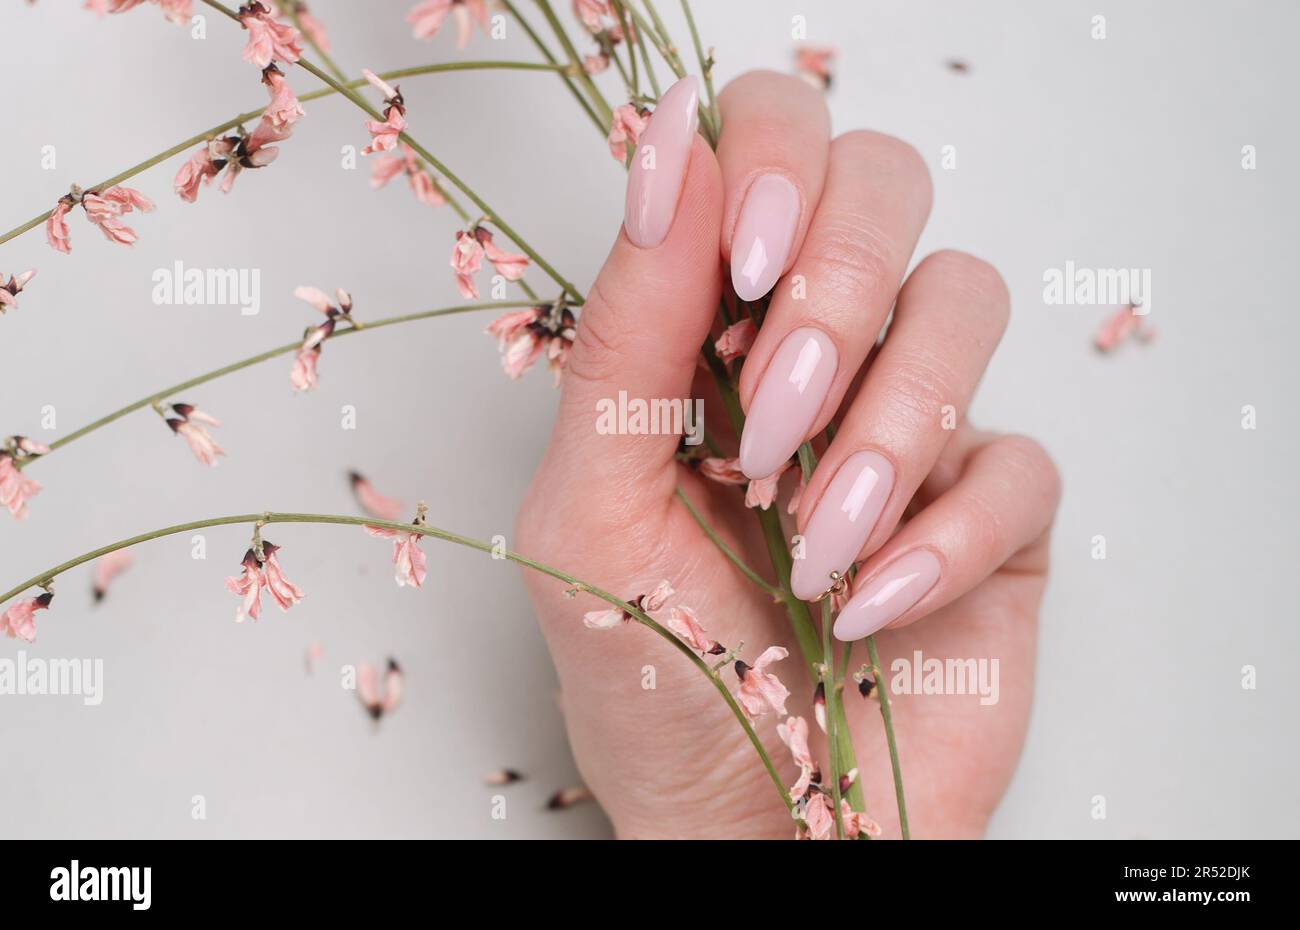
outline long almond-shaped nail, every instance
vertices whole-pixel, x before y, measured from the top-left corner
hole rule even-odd
[[[940,565],[936,556],[927,550],[915,550],[895,560],[854,595],[842,610],[833,628],[834,636],[843,641],[853,641],[872,634],[896,619],[921,600],[939,580]]]
[[[772,474],[791,457],[810,430],[824,402],[837,367],[837,351],[831,339],[819,330],[807,327],[795,330],[785,337],[764,373],[754,396],[742,434],[739,457],[742,470],[749,479],[763,478]]]
[[[679,80],[663,94],[638,142],[629,176],[626,194],[624,227],[629,239],[638,247],[651,248],[661,244],[672,225],[698,122],[698,80],[694,75]]]
[[[800,599],[811,600],[832,586],[831,571],[844,573],[853,562],[877,523],[892,490],[894,475],[891,463],[876,451],[863,451],[853,455],[841,465],[818,502],[804,531],[802,558],[795,559],[791,580],[792,592]]]
[[[738,297],[746,301],[758,300],[769,292],[784,269],[800,214],[800,196],[794,185],[781,175],[767,174],[754,181],[746,194],[738,219],[732,246],[731,269],[733,286]]]

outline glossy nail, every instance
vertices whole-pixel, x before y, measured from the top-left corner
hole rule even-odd
[[[841,465],[815,507],[804,532],[802,557],[794,561],[791,580],[792,591],[800,599],[809,600],[820,595],[832,585],[831,571],[845,573],[857,556],[877,523],[892,490],[894,478],[893,468],[886,458],[875,451],[863,451],[853,455]]]
[[[679,80],[663,94],[640,139],[634,155],[626,192],[624,228],[630,241],[641,248],[652,248],[662,243],[672,225],[697,126],[698,80],[692,75]]]
[[[819,330],[807,327],[789,333],[777,350],[764,373],[754,396],[742,434],[739,457],[742,470],[749,479],[763,478],[772,474],[793,455],[810,430],[824,402],[837,367],[837,351],[831,339]]]
[[[928,550],[915,550],[895,560],[854,595],[840,613],[833,629],[835,637],[843,641],[853,641],[875,633],[910,609],[926,595],[939,579],[940,565],[936,556]]]
[[[800,214],[800,198],[797,190],[783,175],[767,174],[752,183],[745,197],[738,220],[732,245],[731,268],[733,286],[738,297],[746,301],[758,300],[769,292],[784,269]]]

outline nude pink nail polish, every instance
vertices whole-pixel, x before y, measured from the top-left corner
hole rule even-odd
[[[732,245],[731,270],[733,286],[739,298],[746,301],[758,300],[770,291],[785,267],[800,214],[800,198],[797,189],[783,175],[767,174],[752,183],[745,197],[738,220]]]
[[[800,599],[809,600],[820,595],[832,585],[830,574],[834,570],[843,574],[854,561],[878,521],[892,490],[894,475],[891,463],[876,451],[862,451],[853,455],[841,465],[816,505],[804,532],[802,556],[794,561],[791,579],[792,592]]]
[[[826,397],[837,368],[837,352],[834,344],[825,333],[810,326],[793,331],[785,337],[762,376],[742,432],[739,455],[742,472],[751,479],[768,477],[788,460],[808,434]]]
[[[872,634],[896,619],[921,600],[939,580],[940,565],[936,556],[928,550],[915,550],[896,559],[852,596],[837,618],[833,630],[835,637],[842,641],[853,641]]]
[[[672,225],[697,126],[698,80],[695,76],[687,76],[677,81],[663,94],[640,139],[633,157],[626,193],[624,229],[630,241],[640,248],[652,248],[662,243]]]

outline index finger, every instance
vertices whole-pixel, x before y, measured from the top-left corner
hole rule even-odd
[[[721,247],[723,259],[730,263],[733,287],[741,300],[755,301],[769,292],[799,252],[813,212],[821,196],[828,162],[830,119],[821,93],[800,79],[770,71],[751,71],[728,84],[718,98],[724,128],[716,149],[725,191]]]

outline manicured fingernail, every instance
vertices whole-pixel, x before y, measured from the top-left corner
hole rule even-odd
[[[833,584],[830,574],[833,570],[844,573],[853,562],[877,523],[891,492],[894,478],[892,465],[881,454],[864,450],[853,455],[841,465],[817,504],[803,534],[803,554],[794,563],[791,580],[792,591],[800,599],[809,600],[820,595]]]
[[[770,291],[785,267],[800,212],[800,198],[797,190],[784,176],[769,174],[759,178],[749,187],[738,219],[732,248],[731,269],[733,286],[738,297],[746,301],[758,300]]]
[[[624,227],[628,237],[638,247],[647,248],[659,246],[671,227],[697,127],[698,81],[694,75],[679,80],[663,94],[638,143],[630,172],[626,195]]]
[[[837,350],[828,336],[815,328],[800,328],[787,335],[770,362],[757,388],[742,434],[739,457],[742,470],[749,479],[763,478],[772,474],[791,457],[806,436],[824,402],[837,367]]]
[[[852,641],[871,635],[899,617],[923,598],[939,579],[940,565],[936,556],[927,550],[916,550],[897,559],[855,593],[840,613],[833,628],[834,636],[842,641]]]

